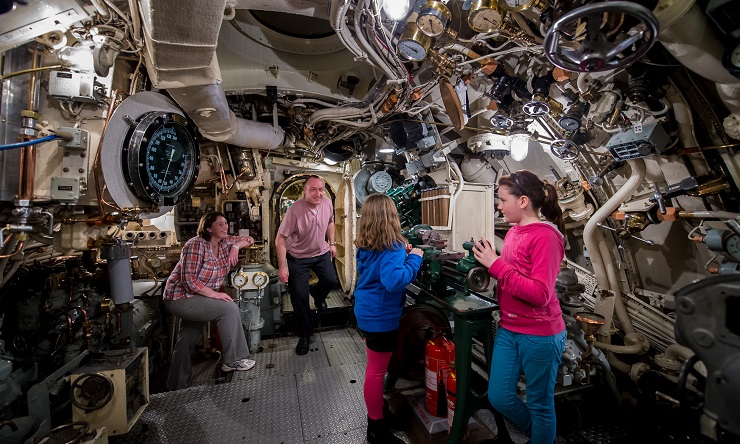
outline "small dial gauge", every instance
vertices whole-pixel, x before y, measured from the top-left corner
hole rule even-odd
[[[247,285],[249,280],[247,275],[241,272],[237,272],[239,273],[235,273],[232,277],[232,285],[237,288],[241,289]]]
[[[735,43],[728,46],[724,52],[722,61],[725,68],[734,76],[740,78],[740,42],[736,41]]]
[[[537,0],[498,0],[498,3],[501,8],[508,11],[520,11],[528,9],[532,7],[540,1]]]
[[[432,0],[426,3],[420,10],[417,17],[416,23],[420,31],[428,36],[435,37],[440,35],[445,32],[451,16],[449,9],[441,2]]]
[[[154,111],[142,115],[132,126],[127,135],[122,152],[122,169],[129,189],[139,198],[157,205],[173,205],[186,196],[186,191],[194,184],[199,168],[199,146],[195,127],[184,117],[178,114]]]
[[[731,233],[725,238],[724,243],[724,249],[731,259],[736,262],[740,262],[740,236],[734,233]]]
[[[266,286],[269,281],[269,278],[267,274],[263,272],[256,272],[252,278],[252,280],[253,284],[258,288],[262,288]]]
[[[468,25],[472,30],[480,33],[485,32],[490,32],[499,29],[502,23],[503,17],[498,6],[497,0],[478,0],[473,3],[468,14]]]
[[[147,261],[150,266],[154,268],[159,268],[162,264],[162,262],[160,258],[156,256],[151,256]]]
[[[558,122],[561,127],[562,128],[569,131],[574,131],[580,129],[581,123],[580,119],[579,119],[574,116],[567,115],[560,118]]]
[[[431,44],[432,39],[428,36],[422,33],[415,22],[409,22],[400,37],[397,46],[397,51],[402,58],[411,61],[420,61],[425,59]]]

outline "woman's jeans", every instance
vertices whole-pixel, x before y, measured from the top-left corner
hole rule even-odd
[[[537,336],[512,332],[503,328],[498,328],[496,332],[489,383],[488,396],[493,407],[503,414],[524,431],[531,434],[531,444],[552,444],[556,435],[556,422],[554,400],[554,389],[557,371],[565,345],[566,331],[550,336]],[[517,395],[517,386],[522,372],[526,379],[526,404]]]

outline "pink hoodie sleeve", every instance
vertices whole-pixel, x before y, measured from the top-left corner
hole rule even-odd
[[[553,293],[560,263],[564,253],[563,240],[553,231],[548,230],[531,242],[532,271],[528,277],[517,270],[514,265],[507,263],[500,258],[493,263],[489,269],[489,274],[499,281],[499,291],[503,294],[512,296],[534,306],[543,307],[549,303],[549,297]]]

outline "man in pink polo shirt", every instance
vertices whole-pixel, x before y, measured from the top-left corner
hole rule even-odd
[[[321,177],[313,175],[306,180],[304,187],[304,197],[291,204],[280,225],[275,242],[277,252],[279,269],[278,274],[280,280],[288,286],[296,320],[296,329],[299,336],[299,340],[295,350],[298,355],[308,354],[312,327],[309,300],[309,276],[312,269],[320,281],[310,290],[317,308],[321,310],[326,309],[326,298],[329,292],[336,287],[338,283],[332,260],[336,256],[335,235],[335,227],[332,202],[324,196],[325,184]]]

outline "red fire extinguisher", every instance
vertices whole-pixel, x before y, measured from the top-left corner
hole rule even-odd
[[[442,372],[450,367],[450,363],[454,361],[455,351],[454,343],[439,332],[435,337],[427,341],[425,348],[425,379],[426,391],[425,408],[427,412],[435,416],[444,417],[446,414],[445,388],[444,390],[445,379]]]
[[[446,380],[447,396],[447,411],[448,433],[451,432],[455,411],[456,397],[457,388],[456,390],[456,373],[454,369],[454,362],[453,367],[449,372]],[[468,423],[465,426],[465,433],[463,437],[463,443],[468,443],[469,433]]]

